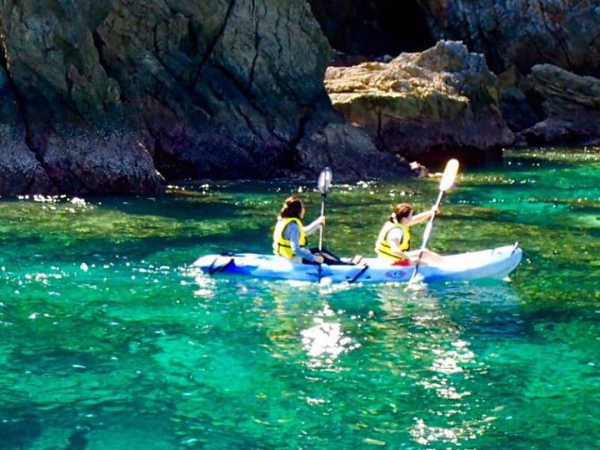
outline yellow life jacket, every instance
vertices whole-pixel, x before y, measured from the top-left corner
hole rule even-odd
[[[307,245],[307,241],[302,222],[297,218],[285,218],[277,221],[277,223],[273,235],[273,250],[276,255],[280,255],[285,257],[291,259],[295,256],[292,250],[290,240],[283,238],[284,231],[291,222],[297,222],[300,232],[300,236],[299,243],[301,247],[305,247]]]
[[[398,228],[402,229],[403,234],[401,243],[399,247],[402,252],[410,250],[410,234],[409,227],[395,222],[386,221],[380,232],[376,243],[375,250],[378,255],[385,257],[394,261],[401,261],[405,259],[393,253],[390,243],[387,239],[391,230]]]

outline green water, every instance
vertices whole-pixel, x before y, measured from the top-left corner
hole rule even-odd
[[[294,285],[250,279],[213,279],[195,275],[188,266],[200,254],[228,251],[268,252],[275,215],[285,197],[300,190],[307,203],[309,220],[319,215],[320,199],[315,184],[263,183],[213,184],[183,187],[162,198],[71,198],[6,200],[0,203],[0,449],[379,449],[600,449],[600,153],[589,150],[566,153],[558,151],[508,153],[501,165],[463,174],[445,200],[429,246],[440,253],[483,249],[520,241],[525,257],[511,280],[436,285],[406,294],[401,286]],[[324,243],[341,255],[371,255],[374,241],[391,204],[409,200],[419,209],[428,208],[437,196],[437,180],[390,183],[336,184],[331,188]],[[415,229],[413,246],[418,247],[421,230]]]

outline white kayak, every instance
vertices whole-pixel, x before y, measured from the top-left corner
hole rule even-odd
[[[376,283],[387,282],[408,282],[413,275],[415,267],[392,265],[384,260],[373,258],[364,258],[356,264],[347,263],[338,265],[294,263],[287,259],[279,256],[247,253],[233,254],[206,255],[199,258],[193,263],[193,267],[208,275],[227,274],[258,278],[317,282],[326,279],[336,282],[372,282]],[[418,268],[418,278],[424,282],[465,281],[487,278],[503,279],[518,266],[522,257],[522,249],[516,244],[485,250],[444,256],[440,263],[427,265],[421,264]]]

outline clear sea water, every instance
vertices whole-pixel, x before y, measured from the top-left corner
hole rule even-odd
[[[0,209],[0,449],[581,449],[600,449],[600,150],[596,149],[509,152],[501,164],[461,173],[455,188],[446,196],[429,247],[443,253],[461,252],[520,242],[525,258],[509,280],[434,285],[406,293],[401,285],[297,285],[263,280],[201,277],[189,268],[198,255],[225,251],[270,252],[270,232],[284,197],[299,192],[306,198],[309,220],[318,216],[321,198],[315,183],[279,182],[243,182],[180,186],[162,198],[70,198],[2,199]],[[328,197],[324,244],[342,256],[371,255],[375,237],[391,205],[405,200],[428,209],[437,196],[437,180],[423,180],[339,185],[334,183]],[[418,249],[422,228],[414,232],[414,246]]]

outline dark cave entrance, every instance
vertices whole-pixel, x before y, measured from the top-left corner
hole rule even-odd
[[[394,57],[403,52],[415,52],[422,51],[433,46],[436,42],[429,30],[424,13],[415,0],[374,0],[370,1],[342,0],[309,0],[312,10],[324,33],[334,49],[348,56],[380,57],[386,55]]]

